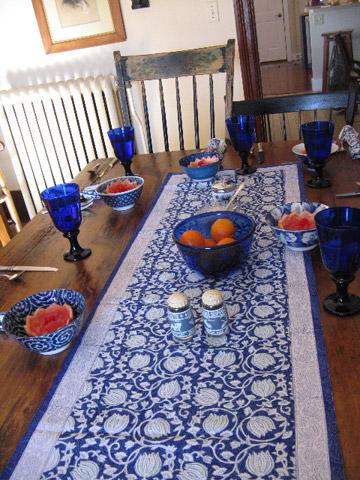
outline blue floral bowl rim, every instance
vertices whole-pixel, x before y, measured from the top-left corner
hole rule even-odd
[[[238,212],[230,212],[233,214],[241,215],[240,216],[249,220],[252,225],[251,230],[245,235],[238,239],[234,239],[234,242],[222,245],[199,247],[195,246],[187,245],[179,241],[174,234],[174,230],[180,226],[191,218],[200,218],[206,216],[208,216],[210,212],[205,212],[200,214],[194,215],[183,220],[174,226],[172,235],[174,242],[182,247],[184,247],[194,251],[214,250],[218,250],[236,246],[238,245],[249,237],[254,233],[256,226],[255,221],[250,217],[245,214]],[[216,213],[229,213],[227,210],[222,211],[216,211]]]
[[[217,162],[215,162],[205,165],[196,168],[202,169],[200,168],[208,167],[214,165],[214,166],[221,162],[220,154],[218,152],[205,150],[207,151],[204,151],[190,154],[183,157],[179,159],[179,163],[181,167],[188,168],[189,168],[189,163],[191,163],[190,157],[193,157],[193,159],[211,156],[217,157]],[[183,166],[182,162],[188,162],[188,164]]]
[[[1,319],[0,320],[0,332],[4,332],[8,335],[18,339],[26,338],[33,339],[40,338],[49,338],[52,334],[68,327],[73,323],[79,319],[83,314],[86,306],[86,302],[85,298],[81,292],[77,290],[67,289],[60,289],[55,289],[39,291],[29,295],[19,300],[11,306],[8,310],[4,312],[0,312]],[[30,298],[36,295],[48,294],[55,291],[76,293],[82,298],[84,305],[81,309],[76,311],[76,314],[72,320],[68,324],[61,327],[53,332],[48,333],[44,335],[38,335],[33,337],[28,335],[22,336],[15,335],[14,333],[7,332],[4,328],[4,320],[7,314],[13,314],[12,311],[17,305]],[[22,317],[22,318],[26,319],[26,316]]]
[[[273,229],[279,232],[299,233],[298,234],[305,232],[312,232],[316,231],[316,225],[314,228],[302,230],[296,230],[284,229],[275,225],[272,225],[269,220],[269,216],[270,217],[272,212],[276,210],[282,210],[287,206],[289,206],[296,203],[299,204],[307,204],[318,205],[318,207],[314,210],[316,210],[321,207],[324,207],[322,208],[315,213],[317,213],[322,210],[330,208],[328,205],[320,203],[321,202],[289,202],[280,207],[276,207],[267,213],[266,217],[265,219],[268,225]]]
[[[98,185],[95,190],[97,194],[102,195],[100,196],[111,197],[122,196],[127,194],[131,192],[134,192],[138,190],[142,187],[144,183],[144,179],[143,178],[139,176],[134,175],[132,176],[125,176],[115,177],[111,179],[105,181]],[[135,179],[140,181],[141,182],[137,182],[138,186],[130,190],[125,191],[123,192],[111,193],[107,193],[99,191],[99,189],[118,180],[124,180],[127,179]]]

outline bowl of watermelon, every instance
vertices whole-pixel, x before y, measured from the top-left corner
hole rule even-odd
[[[144,182],[143,178],[138,176],[123,176],[108,180],[98,185],[95,191],[96,197],[102,200],[116,211],[122,211],[127,210],[133,207],[141,194]]]
[[[328,208],[328,206],[317,202],[292,202],[286,204],[281,207],[276,207],[267,214],[266,221],[271,228],[276,237],[289,248],[296,251],[306,251],[314,249],[318,244],[318,237],[314,219],[315,215],[322,210]]]
[[[206,152],[201,152],[192,154],[184,157],[179,160],[179,163],[183,170],[188,176],[191,180],[199,182],[203,182],[210,181],[214,178],[218,171],[220,167],[220,157],[218,153],[205,151]]]
[[[0,326],[0,330],[4,332],[30,350],[45,355],[51,355],[61,352],[67,348],[74,337],[78,332],[80,328],[85,306],[85,299],[81,293],[73,290],[55,289],[54,290],[42,291],[29,296],[12,306],[4,315]]]

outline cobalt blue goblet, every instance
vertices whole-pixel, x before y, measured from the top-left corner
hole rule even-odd
[[[354,280],[356,272],[360,265],[360,209],[348,207],[335,207],[322,210],[314,216],[319,238],[322,260],[325,267],[330,273],[332,278],[335,282],[337,291],[327,297],[324,301],[324,308],[335,315],[342,316],[352,315],[360,312],[360,297],[348,293],[348,286]]]
[[[332,142],[334,130],[334,124],[329,121],[315,121],[302,124],[301,128],[307,154],[310,164],[315,170],[315,177],[305,183],[310,187],[315,188],[325,188],[330,186],[331,182],[327,179],[323,177],[323,167],[327,159],[331,153]]]
[[[236,174],[241,175],[247,175],[255,172],[256,168],[248,165],[248,159],[252,145],[253,145],[255,137],[255,120],[254,116],[246,115],[238,115],[226,119],[226,124],[232,144],[242,160],[242,167],[235,170]]]
[[[66,239],[70,240],[70,251],[64,254],[64,260],[74,262],[84,259],[91,254],[91,250],[87,248],[82,248],[78,243],[77,238],[82,218],[81,214],[80,195],[79,186],[75,183],[67,183],[54,186],[47,189],[41,193],[41,197],[57,229],[61,231]]]
[[[131,126],[125,126],[123,127],[115,128],[107,132],[109,138],[114,150],[116,156],[120,161],[124,167],[126,176],[133,176],[131,168],[132,159],[134,155],[135,150],[134,143],[134,128]]]

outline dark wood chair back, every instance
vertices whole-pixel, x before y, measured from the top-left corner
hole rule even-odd
[[[349,91],[336,91],[336,92],[295,95],[276,97],[239,101],[234,101],[232,107],[232,115],[238,115],[245,114],[258,116],[259,120],[257,123],[257,139],[260,141],[273,141],[272,125],[270,120],[270,116],[276,114],[280,114],[280,127],[283,141],[288,139],[287,123],[286,114],[293,112],[298,112],[297,119],[297,128],[298,138],[301,139],[301,124],[304,122],[303,117],[303,112],[312,112],[313,119],[316,120],[318,111],[323,110],[328,111],[327,119],[332,120],[333,109],[346,109],[346,124],[353,124],[355,110],[355,106],[349,107],[350,98]]]
[[[142,100],[148,147],[149,152],[153,153],[153,144],[151,132],[151,125],[145,81],[150,80],[158,80],[159,86],[159,99],[161,112],[164,146],[165,151],[169,151],[168,128],[163,84],[162,79],[174,78],[175,85],[177,117],[180,150],[184,150],[184,141],[181,99],[178,77],[192,77],[193,105],[193,115],[195,142],[195,147],[200,149],[198,101],[196,75],[208,75],[210,99],[209,109],[210,117],[210,132],[211,138],[215,137],[215,119],[213,75],[220,72],[225,72],[226,76],[225,107],[225,113],[226,117],[230,115],[233,95],[233,83],[235,42],[232,38],[224,45],[175,52],[130,56],[122,56],[119,51],[114,51],[114,57],[118,82],[120,102],[124,125],[131,125],[132,121],[126,89],[130,87],[132,82],[137,81],[141,83]]]

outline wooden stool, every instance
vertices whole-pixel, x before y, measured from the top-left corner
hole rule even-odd
[[[329,66],[330,44],[331,41],[335,42],[337,36],[341,36],[344,42],[345,48],[346,48],[350,58],[354,57],[353,56],[352,43],[352,30],[347,31],[342,31],[322,33],[322,37],[324,37],[323,58],[323,70],[322,89],[323,93],[328,91],[328,70]]]
[[[15,224],[16,230],[20,231],[21,227],[21,223],[14,203],[10,192],[8,188],[5,183],[2,173],[0,169],[0,242],[3,247],[11,240],[11,232],[2,204],[5,203],[11,217]],[[0,151],[4,150],[4,144],[0,140]]]

